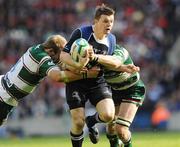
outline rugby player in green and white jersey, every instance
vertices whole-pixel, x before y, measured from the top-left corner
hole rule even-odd
[[[124,48],[122,46],[116,45],[116,48],[112,57],[106,57],[102,55],[93,54],[95,56],[91,58],[96,58],[98,59],[98,63],[105,66],[106,67],[104,71],[104,76],[108,84],[111,86],[112,90],[112,95],[115,105],[115,121],[107,124],[107,139],[108,137],[110,143],[110,147],[117,147],[121,146],[119,143],[119,139],[123,142],[124,146],[125,147],[132,147],[131,137],[131,133],[129,129],[130,126],[134,118],[138,108],[142,103],[144,99],[145,95],[145,88],[144,84],[140,78],[139,69],[139,67],[135,66],[130,56],[128,51]],[[119,60],[121,63],[116,67],[108,66],[109,64],[108,58],[115,58]],[[123,70],[123,65],[128,65],[129,67],[129,71],[127,72],[119,72]]]
[[[82,73],[81,75],[75,74],[69,71],[61,71],[58,65],[60,61],[59,59],[61,50],[64,46],[66,43],[66,39],[60,35],[51,35],[45,42],[41,44],[35,45],[29,48],[17,62],[5,75],[1,75],[0,78],[0,126],[7,119],[8,115],[12,110],[12,108],[18,105],[18,101],[23,98],[29,94],[33,92],[33,91],[36,87],[46,76],[55,81],[60,82],[65,82],[82,79]],[[89,60],[88,53],[87,56],[83,58],[79,57],[81,61],[78,63],[74,63],[78,65],[76,66],[83,67]],[[98,71],[92,71],[92,77],[91,75],[91,71],[89,72],[88,70],[88,76],[92,78],[95,77],[98,73]]]

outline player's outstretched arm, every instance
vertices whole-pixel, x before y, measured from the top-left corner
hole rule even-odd
[[[105,55],[97,54],[99,55],[95,54],[95,58],[94,56],[95,60],[97,60],[97,62],[104,66],[108,68],[115,68],[115,69],[122,65],[122,64],[119,59],[113,56],[109,55]]]
[[[132,73],[138,72],[140,71],[140,67],[136,66],[132,64],[125,65],[125,64],[121,62],[121,60],[115,56],[105,55],[97,55],[96,59],[97,57],[98,59],[97,58],[98,63],[99,63],[107,68],[111,70],[123,72]]]
[[[122,48],[118,45],[116,45],[116,48],[114,52],[114,55],[109,55],[95,54],[93,50],[94,49],[89,50],[89,55],[90,59],[95,61],[99,63],[107,68],[111,70],[123,72],[132,73],[139,72],[140,70],[140,68],[139,67],[134,65],[135,64],[131,64],[125,65],[124,62],[129,58],[129,54],[128,51],[124,48]]]
[[[67,70],[63,71],[62,71],[58,68],[55,68],[51,69],[48,73],[48,77],[53,80],[59,82],[63,82],[67,83],[69,82],[78,80],[86,78],[96,78],[100,70],[98,69],[93,69],[86,71],[86,75],[85,77],[83,73],[81,73],[77,74]]]

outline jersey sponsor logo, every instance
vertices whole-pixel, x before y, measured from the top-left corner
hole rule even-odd
[[[107,53],[107,51],[105,50],[101,50],[93,47],[94,52],[97,54],[101,54],[106,55]]]
[[[51,66],[51,65],[55,65],[54,64],[51,60],[50,62],[46,63]]]

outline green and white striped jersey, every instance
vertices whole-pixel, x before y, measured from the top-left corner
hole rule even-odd
[[[131,74],[124,72],[114,71],[106,69],[105,68],[104,76],[107,82],[113,89],[118,90],[123,90],[128,88],[132,86],[137,83],[140,78],[140,76],[138,72],[134,73],[135,74]],[[122,63],[123,64],[127,65],[128,64],[133,64],[133,62],[130,56],[128,51],[124,48],[122,46],[116,45],[116,48],[114,52],[113,56],[117,57]]]
[[[37,45],[36,45],[29,48],[26,52],[10,70],[10,71],[6,73],[4,77],[2,79],[2,84],[5,89],[10,96],[15,99],[18,100],[33,92],[33,91],[39,83],[48,73],[52,68],[58,68],[53,62],[53,61],[49,55],[45,52],[41,44]]]

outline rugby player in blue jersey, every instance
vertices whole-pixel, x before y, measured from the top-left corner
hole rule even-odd
[[[84,77],[84,79],[67,83],[66,86],[66,93],[67,103],[69,106],[71,118],[71,125],[70,134],[73,147],[82,147],[83,137],[84,139],[83,133],[83,129],[86,121],[87,126],[89,130],[89,136],[91,140],[94,144],[98,142],[99,138],[98,130],[95,125],[96,123],[105,122],[105,123],[110,122],[114,119],[115,114],[115,110],[111,91],[103,76],[103,72],[100,72],[97,78],[88,78]],[[95,54],[100,54],[103,56],[105,56],[108,61],[108,66],[116,67],[120,66],[121,62],[114,57],[110,56],[113,54],[115,48],[116,42],[115,36],[111,32],[113,26],[114,20],[114,15],[115,13],[113,9],[103,4],[97,7],[95,12],[94,21],[92,25],[87,26],[83,26],[74,30],[69,40],[61,54],[62,62],[77,68],[77,69],[81,69],[85,66],[79,66],[75,65],[75,63],[71,58],[70,53],[73,42],[79,38],[83,38],[87,40],[92,47]],[[85,104],[88,99],[91,103],[91,104],[95,106],[97,111],[90,119],[85,119]],[[95,58],[89,62],[86,66],[87,69],[91,69],[94,66],[98,65],[98,61],[97,63],[98,58]]]

